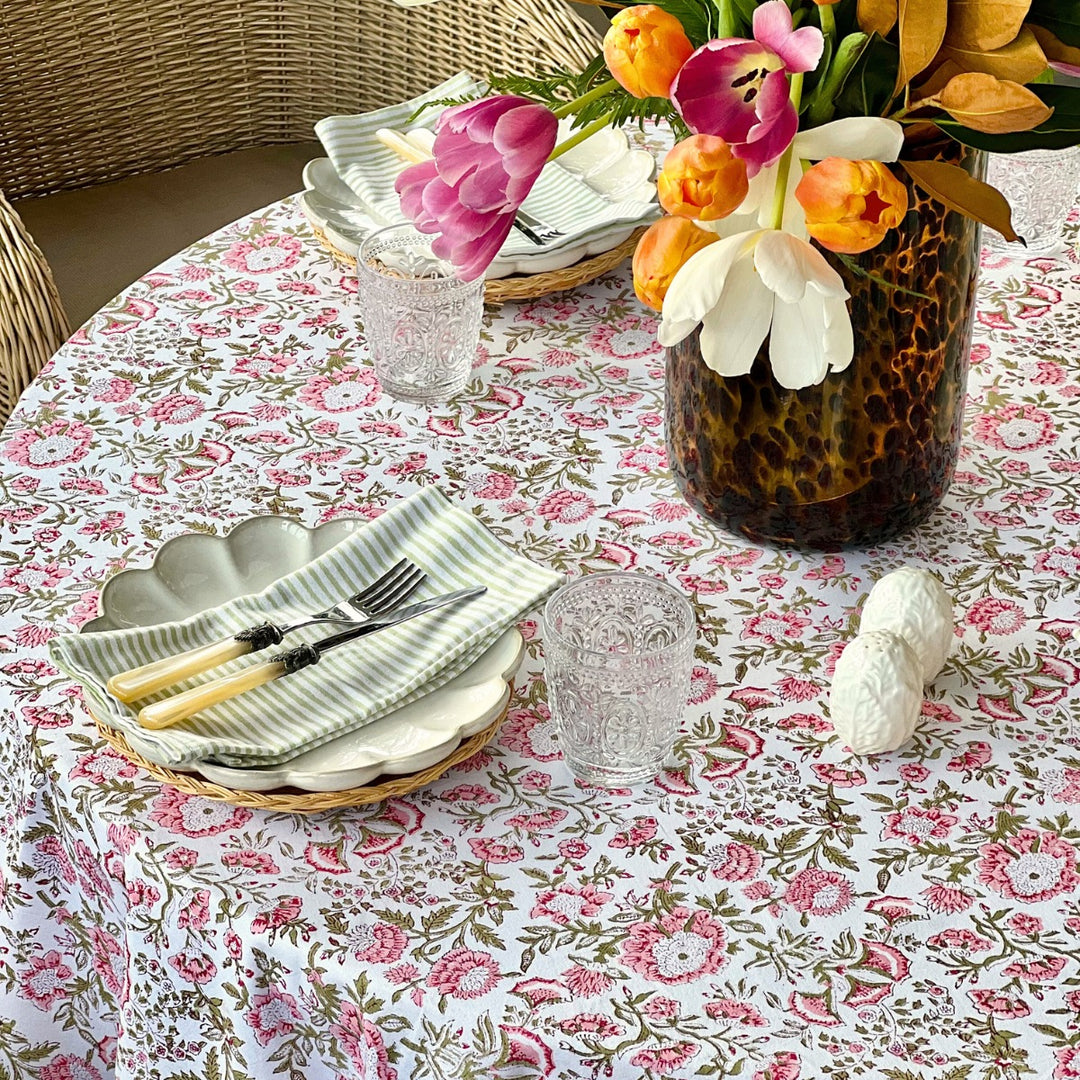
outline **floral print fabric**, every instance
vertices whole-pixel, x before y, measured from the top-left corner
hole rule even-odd
[[[1079,754],[1077,748],[1080,389],[1076,258],[985,257],[963,458],[946,503],[920,531],[876,550],[821,556],[763,549],[720,532],[688,510],[665,468],[661,349],[624,269],[575,292],[507,306],[492,314],[471,384],[455,403],[427,410],[382,396],[366,358],[351,276],[331,266],[290,201],[221,231],[148,275],[76,334],[27,394],[0,444],[3,616],[0,625],[0,1076],[21,1080],[303,1076],[310,1080],[499,1077],[979,1078],[1080,1076]],[[492,745],[421,792],[376,806],[305,817],[256,812],[163,788],[100,742],[71,684],[48,662],[46,642],[94,617],[101,582],[122,568],[147,565],[164,539],[192,529],[221,532],[251,513],[289,514],[309,525],[339,515],[372,516],[432,481],[524,555],[562,572],[632,569],[676,581],[694,601],[701,625],[690,699],[675,752],[657,781],[636,790],[604,793],[575,784],[561,763],[546,700],[538,619],[523,622],[529,653],[509,715]],[[896,754],[854,759],[833,738],[826,707],[829,678],[869,587],[883,573],[910,562],[936,570],[954,598],[958,624],[952,659],[928,692],[915,742]]]

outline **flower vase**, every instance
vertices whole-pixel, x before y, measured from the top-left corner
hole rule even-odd
[[[903,168],[895,165],[894,173],[908,185],[910,211],[877,248],[844,261],[826,252],[849,292],[856,353],[848,368],[797,392],[783,387],[771,376],[767,338],[748,375],[726,378],[707,368],[700,355],[697,330],[667,352],[666,428],[669,460],[682,495],[704,516],[757,542],[822,550],[875,545],[918,525],[941,503],[953,476],[961,436],[980,250],[980,226],[917,189]],[[905,158],[945,160],[982,179],[986,155],[949,142],[905,148]]]

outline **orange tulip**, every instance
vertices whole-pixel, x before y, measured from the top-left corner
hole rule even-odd
[[[651,225],[638,242],[632,263],[635,292],[638,298],[651,308],[661,312],[664,298],[675,274],[692,255],[719,239],[717,235],[700,228],[687,218],[667,216]]]
[[[630,94],[638,98],[668,96],[670,85],[678,71],[694,50],[679,20],[655,5],[646,4],[623,9],[613,17],[603,43],[604,58],[612,75]]]
[[[882,240],[889,229],[897,227],[909,208],[907,190],[881,162],[869,160],[855,161],[839,158],[827,158],[810,168],[799,182],[794,194],[805,211],[808,233],[828,250],[846,254],[857,254],[871,249]]]
[[[721,219],[732,213],[744,200],[748,191],[747,163],[734,155],[728,143],[718,136],[698,134],[681,141],[668,152],[657,180],[658,195],[661,206],[670,214],[706,221]]]

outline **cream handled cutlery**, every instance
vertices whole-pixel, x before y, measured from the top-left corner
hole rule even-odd
[[[288,625],[279,625],[267,622],[244,630],[229,638],[114,675],[107,683],[107,690],[121,702],[131,703],[239,657],[277,645],[288,633],[319,622],[356,623],[390,610],[410,596],[425,580],[426,574],[407,559],[402,559],[372,583],[352,596],[324,610]]]
[[[257,687],[318,663],[324,653],[339,646],[453,603],[473,598],[487,592],[486,587],[475,587],[449,593],[369,618],[361,624],[313,643],[298,646],[269,660],[220,679],[207,682],[145,707],[138,713],[138,721],[144,728],[161,729],[188,718],[205,709],[237,696]]]

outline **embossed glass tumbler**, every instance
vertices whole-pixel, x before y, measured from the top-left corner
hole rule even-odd
[[[575,776],[593,785],[618,788],[654,778],[672,748],[689,692],[696,627],[693,609],[681,592],[661,580],[632,573],[589,574],[563,587],[550,597],[544,611],[545,674],[549,700],[564,761]]]
[[[398,399],[422,403],[447,401],[466,385],[477,350],[483,317],[483,277],[468,283],[457,278],[451,264],[431,251],[432,238],[416,231],[411,225],[399,224],[371,232],[361,244],[358,256],[358,288],[364,326],[376,374],[384,391]]]
[[[1058,253],[1065,248],[1064,226],[1069,213],[1075,205],[1080,184],[1080,146],[1057,150],[1042,150],[990,155],[987,180],[1007,197],[1012,210],[1013,229],[1026,241],[1026,249],[1015,243],[1009,243],[995,230],[989,229],[984,232],[984,243],[993,249],[1007,251],[1019,256]]]

